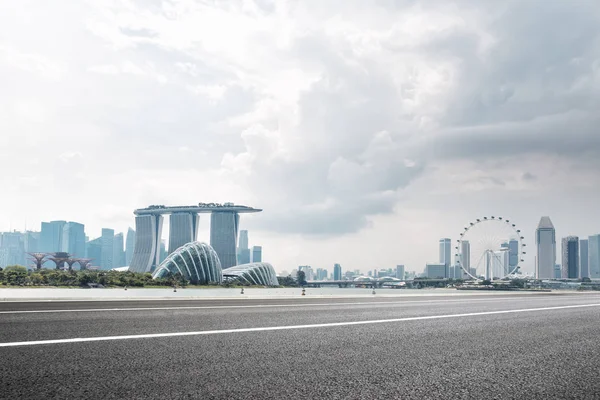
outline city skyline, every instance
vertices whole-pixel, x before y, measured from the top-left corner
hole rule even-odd
[[[596,132],[598,118],[596,9],[592,1],[574,8],[569,2],[460,2],[454,5],[436,1],[425,8],[413,2],[352,3],[342,8],[338,3],[271,8],[259,3],[251,10],[240,4],[200,3],[175,13],[187,21],[183,33],[163,9],[142,2],[65,4],[59,8],[43,2],[33,7],[18,2],[0,16],[0,25],[7,33],[0,42],[0,72],[7,77],[0,99],[5,114],[0,121],[0,157],[14,169],[0,177],[5,196],[0,197],[0,231],[27,230],[45,220],[84,221],[91,238],[107,226],[121,233],[134,225],[130,211],[148,204],[191,204],[210,190],[210,200],[257,204],[269,212],[245,218],[240,227],[252,231],[256,241],[269,250],[269,261],[278,268],[301,262],[328,265],[339,262],[351,269],[370,264],[393,266],[400,262],[412,269],[434,260],[438,238],[454,238],[474,215],[505,215],[518,223],[531,245],[540,215],[551,215],[559,239],[573,233],[583,238],[600,232],[592,217],[600,200],[600,189],[594,183],[600,174],[600,137]],[[527,254],[523,271],[534,272],[534,254]],[[206,237],[209,221],[200,218],[198,237]],[[532,36],[529,17],[538,22]],[[209,26],[219,33],[206,34]],[[18,22],[26,15],[28,24]]]

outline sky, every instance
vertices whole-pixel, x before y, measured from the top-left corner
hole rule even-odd
[[[331,270],[336,262],[346,270],[384,268],[405,264],[407,271],[422,271],[426,262],[437,262],[439,237],[456,239],[470,221],[492,214],[514,220],[529,246],[534,246],[534,232],[541,215],[550,215],[559,236],[600,234],[600,2],[544,0],[489,2],[474,1],[352,0],[238,0],[224,1],[160,0],[68,1],[21,0],[0,2],[0,211],[0,230],[39,229],[41,221],[59,219],[83,222],[90,237],[99,237],[102,226],[124,231],[134,224],[133,210],[153,204],[177,205],[229,201],[264,209],[263,213],[241,216],[241,229],[249,229],[250,245],[263,245],[263,258],[281,272],[306,264]],[[203,216],[199,240],[208,241],[209,218]],[[534,251],[528,251],[522,268],[533,272]]]

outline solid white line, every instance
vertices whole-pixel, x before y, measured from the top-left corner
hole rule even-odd
[[[391,319],[359,321],[315,324],[266,327],[242,328],[218,330],[146,334],[114,336],[97,337],[62,339],[16,342],[0,343],[0,347],[10,347],[73,343],[107,341],[137,339],[193,336],[235,333],[287,330],[362,325],[427,320],[478,316],[543,311],[592,307],[599,307],[600,303],[596,304],[573,305],[550,307],[523,309],[508,310],[441,315],[410,317]]]
[[[493,298],[483,299],[465,299],[433,300],[397,301],[358,302],[309,303],[295,304],[280,304],[238,305],[216,306],[198,306],[152,307],[109,308],[77,309],[32,310],[22,310],[0,311],[0,314],[26,314],[49,313],[63,313],[117,311],[153,311],[176,310],[199,310],[222,309],[267,308],[294,307],[332,306],[345,305],[375,305],[396,304],[400,305],[440,303],[473,302],[474,300],[478,302],[494,302],[511,300],[532,299],[528,297]],[[568,297],[561,297],[561,299],[574,298],[580,298],[577,296],[572,296]]]

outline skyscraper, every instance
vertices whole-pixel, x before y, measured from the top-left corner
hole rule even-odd
[[[128,228],[127,235],[126,235],[125,258],[125,265],[127,266],[131,265],[131,262],[133,257],[135,242],[135,238],[136,232],[132,228]]]
[[[63,225],[61,244],[61,251],[69,254],[74,257],[82,258],[86,257],[86,243],[84,225],[76,222],[68,222]]]
[[[124,240],[123,233],[119,233],[114,236],[113,249],[113,258],[112,256],[113,264],[113,268],[122,267],[125,263]]]
[[[447,238],[443,238],[439,240],[439,263],[446,265],[445,277],[449,277],[449,272],[452,261],[451,260],[451,247],[452,249],[451,239]]]
[[[222,268],[225,269],[236,265],[236,258],[237,241],[239,222],[239,214],[235,212],[223,211],[213,211],[211,215],[211,227],[210,244],[216,252],[221,262]]]
[[[91,258],[91,265],[102,267],[102,237],[98,238],[87,242],[86,247],[87,258]]]
[[[512,273],[516,272],[516,268],[519,264],[519,241],[515,239],[511,239],[508,243],[509,253],[509,269],[508,273]]]
[[[26,265],[23,235],[21,232],[6,232],[0,234],[0,250],[3,254],[2,259],[0,262],[0,267],[3,268],[9,265]]]
[[[67,221],[52,221],[50,222],[42,222],[41,227],[40,239],[40,243],[39,250],[42,252],[58,252],[62,251],[62,246],[63,228]]]
[[[587,239],[582,239],[579,241],[580,261],[580,271],[579,278],[590,278],[589,266],[589,262],[588,249],[589,243]]]
[[[248,240],[248,230],[241,230],[239,237],[239,246],[237,250],[237,264],[245,264],[250,263],[250,250],[248,246],[249,241]]]
[[[589,236],[588,241],[588,265],[590,273],[590,278],[594,278],[596,279],[600,278],[600,234]]]
[[[537,247],[536,264],[536,278],[541,279],[552,279],[554,276],[554,269],[556,262],[556,240],[555,229],[549,217],[547,216],[543,216],[538,225],[536,232],[536,243]]]
[[[252,249],[252,263],[261,262],[262,262],[262,246],[253,246]]]
[[[114,229],[102,228],[102,232],[101,239],[102,245],[101,262],[100,267],[105,270],[114,268],[113,260],[114,242]]]
[[[395,277],[398,279],[404,280],[405,278],[405,266],[403,265],[397,265],[396,268]]]
[[[579,238],[575,236],[569,236],[562,239],[562,277],[564,278],[575,279],[579,278]]]
[[[247,230],[241,230],[239,236],[239,247],[247,249],[249,245],[248,232]]]
[[[149,215],[137,215],[135,219],[136,223],[134,253],[130,265],[129,271],[144,273],[153,271],[160,263],[160,241],[162,230],[163,216],[151,214]]]
[[[342,269],[341,265],[336,263],[335,265],[334,263],[333,276],[333,280],[340,281],[338,280],[342,280]]]
[[[178,212],[170,215],[169,221],[170,225],[169,238],[169,249],[168,247],[169,254],[173,252],[178,248],[190,242],[196,241],[200,216],[194,212]]]

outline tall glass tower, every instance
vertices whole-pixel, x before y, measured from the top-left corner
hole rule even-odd
[[[600,278],[600,234],[589,236],[588,241],[588,265],[590,273],[590,278]]]
[[[236,265],[236,255],[237,241],[239,222],[239,215],[237,212],[225,211],[213,211],[211,215],[210,245],[216,252],[221,262],[222,270]]]
[[[556,263],[556,238],[555,229],[549,217],[547,216],[543,216],[538,225],[536,232],[536,243],[537,247],[536,264],[536,278],[541,279],[554,279],[554,270]]]
[[[562,239],[562,277],[564,278],[575,279],[579,278],[579,238],[576,236],[569,236]]]

